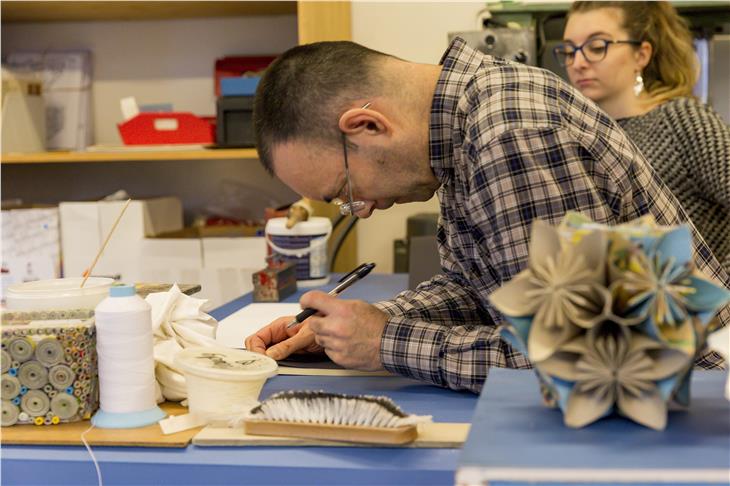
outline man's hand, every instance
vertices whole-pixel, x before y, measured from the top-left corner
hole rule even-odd
[[[310,328],[307,320],[288,329],[287,326],[294,317],[290,316],[277,319],[253,335],[246,338],[245,343],[246,350],[264,354],[276,360],[284,359],[295,352],[314,353],[321,353],[324,349],[315,343],[314,335]]]
[[[387,321],[387,315],[375,307],[363,301],[347,300],[338,299],[320,291],[312,291],[303,295],[300,301],[302,308],[310,307],[318,310],[318,314],[307,319],[308,328],[314,333],[314,340],[334,362],[346,368],[368,371],[383,370],[380,352],[380,346],[383,330]]]

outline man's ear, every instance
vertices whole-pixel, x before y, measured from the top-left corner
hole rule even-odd
[[[392,131],[392,125],[389,119],[378,111],[368,108],[354,108],[348,110],[341,115],[338,125],[340,130],[344,133],[349,136],[361,134],[364,135],[380,135],[388,133]]]
[[[639,47],[636,51],[636,61],[640,70],[643,70],[649,63],[653,54],[653,47],[648,41],[643,41]]]

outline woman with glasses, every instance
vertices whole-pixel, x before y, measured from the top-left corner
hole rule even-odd
[[[574,2],[569,12],[562,44],[554,49],[555,58],[565,67],[572,84],[616,120],[643,153],[665,183],[677,197],[720,262],[730,270],[730,131],[730,127],[708,106],[691,96],[698,70],[690,33],[685,22],[668,2]]]

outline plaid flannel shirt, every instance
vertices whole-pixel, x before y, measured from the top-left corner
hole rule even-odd
[[[430,164],[441,185],[438,191],[441,215],[437,237],[443,273],[377,306],[389,314],[380,349],[384,367],[392,372],[455,389],[480,390],[491,366],[529,368],[531,362],[501,339],[498,330],[502,317],[489,303],[488,296],[527,266],[531,222],[538,217],[556,226],[568,210],[577,210],[591,217],[596,223],[615,224],[627,222],[650,212],[659,224],[668,225],[688,221],[683,209],[622,131],[608,116],[561,79],[548,71],[482,55],[456,38],[440,61],[443,66],[432,103],[430,126]],[[699,269],[714,280],[728,286],[728,278],[695,230],[695,259]],[[724,366],[721,356],[708,352],[696,364],[709,368]],[[730,322],[730,305],[720,311],[719,320],[723,326]]]

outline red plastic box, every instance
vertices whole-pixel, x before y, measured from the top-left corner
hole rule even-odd
[[[127,145],[172,144],[212,144],[215,140],[215,117],[201,117],[185,112],[145,112],[117,125],[123,142]]]
[[[216,60],[215,65],[215,92],[216,96],[221,96],[220,85],[220,79],[226,77],[239,77],[247,73],[252,74],[257,74],[262,72],[277,56],[230,56],[222,58]]]

